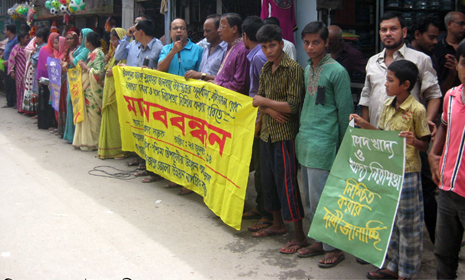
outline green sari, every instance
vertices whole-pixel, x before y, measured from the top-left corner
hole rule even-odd
[[[116,100],[116,96],[115,85],[113,76],[107,76],[104,83],[102,106],[102,118],[99,142],[98,147],[98,156],[100,159],[115,158],[121,158],[126,156],[126,153],[122,151],[121,133],[118,115],[118,110]],[[114,58],[114,48],[112,45],[108,54],[112,56],[105,67],[106,72],[117,64]],[[126,33],[125,29],[119,28],[115,28],[119,38],[122,39]]]
[[[76,124],[76,128],[72,145],[76,148],[80,148],[82,150],[96,150],[99,142],[99,138],[101,121],[102,99],[103,92],[104,74],[105,74],[104,67],[105,64],[103,50],[99,47],[88,54],[87,65],[89,68],[89,72],[83,71],[82,75],[83,92],[85,101],[84,120]]]

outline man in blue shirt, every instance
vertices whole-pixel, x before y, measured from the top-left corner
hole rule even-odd
[[[142,20],[137,23],[134,34],[135,40],[140,44],[139,47],[140,51],[137,57],[136,66],[144,66],[144,60],[147,59],[147,63],[145,66],[153,69],[157,68],[159,56],[163,46],[159,40],[153,36],[155,30],[153,22],[149,20]]]
[[[127,66],[137,66],[137,62],[138,56],[140,52],[140,43],[135,40],[130,41],[133,38],[137,23],[142,20],[149,18],[145,15],[141,15],[136,18],[134,22],[134,26],[130,27],[127,31],[126,36],[120,40],[120,43],[116,49],[114,57],[116,61],[127,60],[126,63]]]
[[[194,70],[198,72],[202,58],[203,49],[199,46],[191,42],[187,37],[187,26],[185,20],[177,18],[171,24],[171,29],[170,33],[173,43],[170,44],[163,47],[159,59],[158,70],[172,74],[183,76],[189,70]]]
[[[9,39],[5,47],[3,58],[4,61],[3,64],[6,70],[7,69],[8,63],[8,59],[13,48],[18,42],[16,34],[16,26],[12,24],[5,25],[5,36]],[[3,106],[3,108],[12,107],[16,107],[16,88],[15,81],[10,76],[6,75],[7,71],[5,71],[5,88],[8,89],[6,92],[7,105]]]

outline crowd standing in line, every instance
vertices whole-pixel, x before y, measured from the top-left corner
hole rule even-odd
[[[311,221],[350,119],[362,128],[398,131],[407,141],[404,183],[389,246],[387,266],[367,273],[368,279],[407,279],[419,274],[423,244],[423,220],[434,245],[438,279],[457,277],[458,256],[465,226],[465,178],[463,164],[463,130],[465,126],[463,85],[465,78],[465,15],[459,12],[450,12],[443,18],[447,33],[441,38],[439,17],[431,16],[420,17],[412,29],[410,45],[405,40],[409,32],[401,15],[389,11],[380,18],[379,35],[384,49],[367,60],[364,55],[343,40],[341,27],[316,21],[308,23],[301,32],[304,49],[309,58],[304,70],[296,61],[296,51],[293,43],[284,39],[279,20],[273,17],[263,20],[256,16],[243,17],[234,13],[207,16],[203,26],[205,39],[196,44],[188,38],[187,25],[183,19],[174,19],[170,25],[171,44],[165,45],[155,36],[155,27],[149,16],[140,15],[129,29],[116,28],[114,20],[108,27],[106,37],[87,28],[66,30],[64,37],[41,26],[30,29],[25,25],[17,35],[15,25],[6,25],[5,32],[8,39],[3,52],[7,93],[5,107],[13,107],[20,113],[34,118],[39,129],[49,129],[77,149],[97,152],[100,159],[122,159],[130,155],[122,150],[112,67],[118,65],[150,68],[191,79],[208,81],[253,98],[253,106],[258,107],[251,165],[255,171],[256,207],[243,212],[243,219],[257,219],[248,229],[255,238],[287,234],[285,222],[293,222],[294,237],[281,248],[279,252],[304,258],[323,255],[317,264],[322,268],[332,268],[345,259],[345,252],[316,240],[310,245],[302,221],[306,213]],[[84,121],[73,125],[73,111],[66,70],[80,66],[85,102]],[[55,110],[51,105],[46,59],[50,57],[61,60],[62,80],[59,109]],[[141,182],[148,183],[162,180],[160,176],[146,169],[145,160],[138,157],[127,165],[139,167],[135,176],[149,176]],[[362,113],[355,114],[351,83],[365,81],[358,104]],[[191,190],[170,181],[166,188],[180,188],[179,195],[191,194]],[[300,164],[304,201],[301,197],[296,173]]]

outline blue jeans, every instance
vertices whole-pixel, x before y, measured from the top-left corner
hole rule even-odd
[[[305,197],[305,202],[309,216],[311,222],[315,213],[322,193],[328,177],[330,171],[321,169],[309,168],[301,165],[302,181],[302,186],[304,191]],[[338,249],[323,243],[323,249],[326,251],[332,251]]]

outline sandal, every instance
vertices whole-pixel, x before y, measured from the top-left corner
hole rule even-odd
[[[149,174],[147,170],[141,170],[133,174],[135,177],[141,177],[148,176]]]
[[[182,187],[182,186],[173,182],[171,182],[164,187],[165,188],[177,188]]]
[[[328,254],[330,254],[334,252],[335,251],[327,252],[325,255],[323,259],[319,261],[318,266],[321,268],[330,268],[334,267],[345,259],[345,256],[343,252],[339,250],[334,250],[336,251],[340,251],[341,254],[338,256],[334,255],[328,256]],[[326,261],[330,259],[333,259],[336,258],[334,262],[327,263]],[[322,261],[324,262],[321,262]]]
[[[374,271],[371,271],[367,273],[367,278],[370,279],[398,279],[398,276],[395,276],[385,272],[383,271],[391,271],[385,268],[383,269],[378,269]],[[375,274],[377,275],[374,275]]]
[[[266,228],[253,233],[253,237],[268,237],[276,235],[281,235],[283,236],[287,234],[287,231],[284,229],[276,231],[269,229],[271,228]]]
[[[128,166],[139,166],[139,158],[134,159],[133,161],[129,162],[128,161]]]
[[[312,257],[316,256],[323,255],[326,253],[322,248],[319,250],[315,250],[312,243],[312,246],[300,249],[298,252],[297,256],[301,258],[305,258]]]
[[[289,241],[282,249],[281,247],[280,253],[287,254],[293,254],[297,252],[298,250],[307,246],[308,246],[308,242],[306,238],[303,242],[297,242]]]
[[[257,209],[253,209],[251,210],[243,213],[242,219],[258,219],[262,218],[262,215],[257,211],[255,210]]]
[[[255,223],[248,227],[248,231],[252,232],[256,232],[269,227],[273,224],[273,222],[265,218],[263,218],[261,219]]]
[[[186,188],[182,188],[181,190],[177,192],[177,195],[187,195],[193,193],[193,191]]]
[[[146,166],[144,163],[143,165],[139,164],[140,165],[136,168],[139,170],[146,170]]]
[[[152,176],[147,177],[149,178],[144,178],[142,181],[142,183],[149,183],[156,182],[160,180],[160,178]]]

